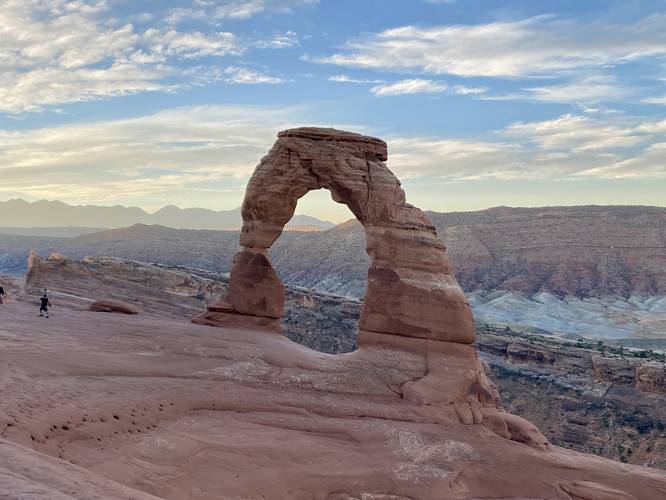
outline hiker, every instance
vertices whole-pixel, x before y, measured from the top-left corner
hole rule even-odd
[[[0,304],[3,304],[3,298],[6,294],[4,289],[1,284],[0,287]]]
[[[49,318],[48,312],[48,308],[50,305],[50,303],[48,295],[46,287],[43,291],[43,294],[40,300],[40,317],[44,317]]]

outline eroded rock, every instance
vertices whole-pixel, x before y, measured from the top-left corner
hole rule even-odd
[[[638,389],[651,392],[666,393],[666,364],[659,362],[649,362],[641,365],[636,369],[636,384]]]
[[[615,489],[596,483],[588,481],[573,481],[560,484],[560,489],[572,500],[636,500],[636,497],[620,490]]]
[[[139,314],[139,309],[133,305],[125,302],[114,300],[99,300],[90,304],[89,311],[100,312],[117,313],[133,315]]]
[[[261,160],[248,184],[242,208],[243,226],[240,241],[242,248],[236,256],[231,274],[231,287],[227,300],[238,314],[263,318],[281,318],[284,301],[284,287],[273,271],[266,251],[278,238],[293,215],[299,198],[312,190],[328,189],[335,201],[346,204],[365,228],[366,248],[371,260],[368,276],[368,286],[359,325],[361,330],[396,335],[470,344],[475,337],[471,311],[466,299],[454,277],[443,246],[429,220],[421,210],[407,203],[399,181],[384,163],[388,157],[386,143],[378,139],[335,129],[299,128],[280,132],[278,139],[266,157]],[[229,324],[230,318],[216,315],[214,310],[205,315],[208,323]]]

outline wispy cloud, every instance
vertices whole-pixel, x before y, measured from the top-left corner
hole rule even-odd
[[[491,100],[527,100],[547,102],[575,103],[596,104],[602,102],[608,102],[624,100],[633,93],[631,89],[618,83],[614,77],[607,75],[594,75],[590,76],[583,76],[574,78],[564,83],[522,88],[520,91],[497,95],[484,95],[480,99]]]
[[[629,89],[623,87],[617,84],[613,78],[606,76],[592,76],[575,80],[575,81],[557,85],[535,87],[524,89],[532,99],[547,102],[570,102],[572,101],[594,103],[596,102],[620,100],[626,98],[630,92]]]
[[[549,180],[600,179],[666,179],[666,145],[663,141],[663,135],[666,131],[666,120],[641,120],[622,116],[600,115],[596,118],[580,115],[568,114],[551,120],[515,123],[495,132],[493,138],[481,139],[405,138],[396,137],[389,140],[391,168],[402,178],[409,179],[419,178],[467,181],[483,179],[516,180],[545,179]]]
[[[77,203],[122,203],[153,207],[164,205],[166,200],[196,200],[203,206],[219,206],[219,193],[229,193],[230,209],[240,203],[245,182],[259,160],[275,139],[277,131],[303,121],[302,110],[264,107],[199,106],[173,109],[138,118],[52,127],[21,131],[0,131],[0,197],[24,196],[30,198],[54,198]]]
[[[490,89],[487,87],[473,87],[462,85],[455,85],[452,90],[455,94],[462,95],[477,95],[482,94],[488,91]]]
[[[576,174],[581,177],[592,178],[623,179],[643,179],[647,178],[666,179],[666,141],[652,144],[636,156],[612,162],[602,166],[587,169]]]
[[[134,204],[150,208],[172,203],[191,205],[191,200],[202,206],[221,208],[219,193],[226,193],[225,202],[230,208],[240,203],[245,184],[255,165],[274,141],[278,130],[309,123],[317,113],[314,109],[277,108],[244,106],[200,106],[178,108],[131,119],[58,126],[18,131],[0,130],[0,197],[57,198],[74,203],[113,203]],[[666,120],[641,120],[611,115],[588,116],[569,114],[552,120],[515,123],[484,138],[414,137],[399,136],[387,137],[390,152],[388,164],[402,180],[451,181],[538,179],[666,179],[666,148],[663,139],[666,128]],[[371,134],[367,127],[349,127]]]
[[[407,94],[417,94],[424,93],[431,94],[445,92],[449,86],[442,82],[432,80],[420,79],[406,79],[395,82],[379,85],[371,88],[371,92],[378,96],[391,96]]]
[[[286,82],[286,80],[282,78],[269,75],[250,68],[231,66],[224,70],[224,82],[236,84],[280,84]]]
[[[662,95],[664,96],[654,96],[645,98],[641,101],[644,103],[649,104],[666,105],[666,95]]]
[[[169,23],[176,24],[193,19],[200,20],[217,21],[227,19],[247,19],[265,12],[290,13],[295,9],[317,4],[320,0],[195,0],[190,7],[174,7],[170,9],[166,18]]]
[[[253,46],[258,48],[275,49],[283,49],[293,47],[300,45],[300,40],[298,34],[293,31],[287,31],[283,33],[275,34],[271,39],[265,40],[261,40],[254,42]]]
[[[518,122],[507,127],[502,133],[506,136],[536,144],[540,149],[549,150],[560,150],[578,152],[589,150],[608,151],[613,149],[630,147],[645,142],[649,139],[649,134],[641,130],[640,126],[647,126],[651,121],[641,125],[621,119],[615,121],[611,120],[596,119],[581,115],[567,114],[555,119],[537,122]]]
[[[377,83],[382,83],[382,80],[372,79],[364,79],[354,78],[349,76],[345,74],[339,74],[337,75],[333,75],[328,78],[329,81],[337,82],[342,83],[366,84]]]
[[[353,67],[400,70],[415,70],[435,74],[449,74],[463,76],[518,77],[560,74],[575,70],[597,68],[666,54],[666,14],[655,14],[632,24],[615,25],[600,21],[585,22],[548,16],[535,17],[517,21],[503,21],[474,25],[456,25],[433,27],[406,26],[387,30],[347,43],[344,51],[314,59],[320,62]]]
[[[265,41],[242,40],[233,33],[213,28],[207,32],[191,29],[184,31],[155,22],[143,29],[117,18],[105,0],[84,2],[0,0],[0,112],[15,113],[40,111],[46,106],[101,99],[144,92],[169,92],[206,81],[225,81],[229,83],[281,83],[284,79],[228,64],[225,78],[214,78],[216,67],[208,61],[205,68],[192,65],[202,58],[223,58],[241,56],[251,48],[279,48],[298,44],[296,33],[288,31]],[[199,7],[225,11],[227,15],[243,17],[264,10],[284,10],[296,6],[295,2],[246,1],[212,2],[200,0],[194,3]]]
[[[456,85],[451,87],[446,83],[440,80],[418,79],[406,79],[390,83],[378,82],[383,84],[375,86],[370,89],[372,93],[378,96],[390,96],[410,94],[439,94],[443,93],[466,96],[480,96],[486,93],[490,89],[487,87],[476,87],[461,85]],[[361,83],[373,83],[372,81],[366,80],[350,80],[344,75],[339,75],[328,79],[335,81]]]
[[[230,54],[239,54],[244,51],[234,34],[227,32],[219,32],[207,34],[197,31],[183,33],[173,30],[166,31],[150,27],[143,35],[140,40],[149,53],[161,57],[164,62],[170,57],[179,57],[189,59],[194,59],[209,56],[224,56]]]

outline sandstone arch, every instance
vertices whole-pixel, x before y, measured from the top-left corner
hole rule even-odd
[[[442,244],[429,220],[421,210],[407,203],[400,182],[384,163],[388,158],[386,143],[379,139],[339,130],[319,128],[298,128],[280,132],[273,147],[256,168],[248,184],[242,208],[243,224],[240,240],[241,248],[235,256],[227,300],[213,306],[194,321],[211,324],[237,324],[278,329],[285,299],[284,286],[272,267],[267,250],[275,242],[294,213],[298,200],[309,191],[324,188],[329,190],[334,200],[346,204],[364,227],[368,253],[372,260],[368,274],[368,285],[359,326],[361,344],[365,335],[386,334],[469,344],[475,337],[471,310],[463,293],[453,275]]]

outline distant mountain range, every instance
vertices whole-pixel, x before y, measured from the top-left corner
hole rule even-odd
[[[490,292],[499,290],[522,293],[529,296],[545,292],[561,297],[572,295],[578,297],[633,296],[666,296],[666,208],[641,206],[578,206],[574,207],[517,208],[501,207],[475,212],[443,213],[429,212],[429,216],[446,245],[458,279],[466,291]],[[226,272],[230,269],[233,256],[238,247],[238,231],[186,230],[143,224],[130,227],[65,238],[0,235],[0,271],[23,271],[29,249],[36,249],[43,255],[56,250],[74,258],[87,256],[109,256]],[[360,298],[364,292],[369,259],[366,252],[363,228],[356,222],[347,222],[329,230],[314,232],[284,232],[270,251],[275,268],[287,283]]]
[[[90,205],[73,206],[62,202],[45,200],[30,202],[20,199],[14,199],[0,203],[0,228],[0,232],[16,234],[11,228],[21,228],[24,235],[55,235],[70,236],[77,231],[66,231],[61,234],[45,231],[27,231],[26,228],[44,229],[53,228],[69,229],[74,228],[97,228],[110,229],[126,227],[136,224],[161,225],[179,229],[196,229],[229,230],[240,229],[242,222],[240,208],[218,211],[199,208],[182,209],[172,205],[166,206],[152,214],[138,207],[126,207],[118,205],[109,207]],[[332,228],[335,224],[306,215],[295,215],[289,223],[289,227],[307,231],[320,230]],[[78,233],[82,234],[92,231],[86,230]]]

